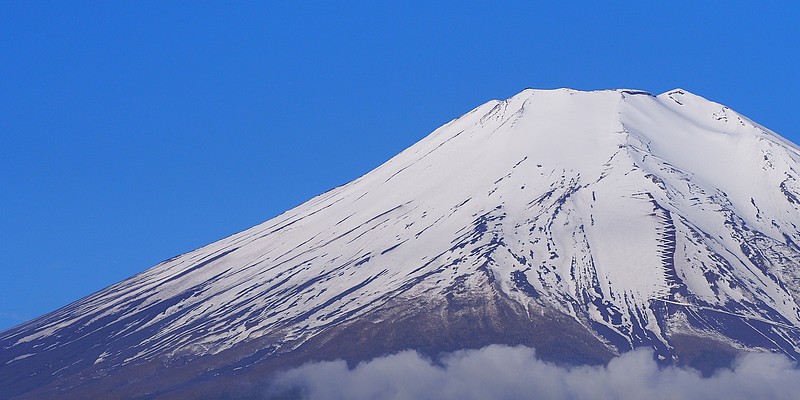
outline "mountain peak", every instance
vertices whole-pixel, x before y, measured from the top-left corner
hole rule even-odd
[[[654,96],[650,92],[634,89],[609,89],[587,90],[583,90],[564,87],[560,88],[546,89],[529,88],[531,87],[525,89],[510,98],[525,97],[529,97],[533,95],[555,96],[588,95],[610,95],[621,94]]]
[[[355,361],[410,348],[430,354],[497,343],[534,346],[543,359],[576,364],[604,362],[619,353],[643,346],[654,349],[660,359],[680,364],[731,359],[737,352],[769,349],[800,359],[800,152],[775,135],[728,108],[678,89],[659,95],[628,89],[585,92],[569,89],[525,90],[507,100],[488,102],[455,119],[369,173],[252,228],[164,262],[64,308],[0,334],[0,386],[32,398],[69,394],[75,398],[97,398],[113,388],[135,398],[151,390],[168,391],[245,376],[258,377],[314,359],[340,358]]]

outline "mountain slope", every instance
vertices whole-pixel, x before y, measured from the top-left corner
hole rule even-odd
[[[166,261],[142,273],[38,319],[0,333],[0,385],[21,398],[87,396],[179,398],[193,391],[222,387],[316,358],[364,359],[410,347],[431,353],[496,343],[534,345],[542,358],[568,363],[598,363],[637,346],[653,347],[661,360],[710,367],[742,350],[769,350],[800,357],[800,336],[800,186],[798,182],[799,148],[730,109],[679,89],[655,96],[645,92],[625,90],[591,92],[528,90],[506,100],[489,102],[447,124],[371,172],[251,229]]]

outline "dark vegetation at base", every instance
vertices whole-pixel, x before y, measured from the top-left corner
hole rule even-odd
[[[465,349],[478,349],[491,344],[522,345],[535,348],[540,359],[562,365],[592,364],[597,365],[608,362],[615,354],[570,316],[546,311],[529,320],[525,310],[511,300],[497,296],[491,299],[451,299],[422,312],[412,312],[412,302],[388,304],[380,311],[340,329],[335,329],[316,337],[293,352],[257,364],[246,374],[254,386],[242,396],[263,396],[267,389],[267,377],[279,370],[295,367],[309,361],[344,360],[352,367],[359,362],[409,349],[413,349],[437,362],[442,354]],[[225,378],[218,381],[201,382],[191,390],[197,396],[210,393],[222,387],[232,387],[239,378]],[[165,394],[164,399],[181,399],[186,394]],[[388,321],[393,315],[405,316]]]
[[[292,352],[272,354],[274,340],[267,337],[245,343],[214,356],[200,356],[182,363],[170,362],[169,366],[158,360],[124,366],[118,370],[106,371],[100,376],[97,369],[90,368],[79,374],[64,376],[23,395],[20,399],[80,399],[93,398],[116,399],[196,399],[243,398],[262,395],[268,381],[277,371],[296,367],[311,361],[343,359],[352,364],[412,348],[435,360],[443,353],[466,349],[477,349],[491,344],[522,345],[536,348],[540,359],[564,365],[581,364],[601,364],[612,358],[614,354],[571,317],[549,311],[523,309],[521,305],[495,293],[492,297],[451,296],[435,304],[422,305],[413,300],[395,301],[386,304],[380,309],[352,323],[330,329],[316,336]],[[235,367],[253,364],[238,371]]]
[[[307,362],[343,359],[352,367],[359,362],[413,348],[436,362],[442,354],[465,349],[478,349],[491,344],[522,345],[535,348],[539,359],[562,366],[604,364],[615,356],[614,351],[595,337],[572,317],[545,308],[533,307],[527,309],[495,290],[483,297],[477,297],[473,294],[451,295],[425,305],[414,299],[394,300],[356,321],[326,330],[291,352],[275,352],[274,339],[267,337],[248,342],[213,356],[201,356],[181,362],[170,361],[169,366],[158,360],[127,366],[100,374],[91,368],[80,374],[71,374],[25,394],[21,399],[154,399],[167,400],[190,399],[232,399],[263,398],[268,388],[270,378],[279,371],[297,367]],[[669,338],[680,366],[694,367],[707,375],[717,368],[728,366],[740,351],[713,339],[684,335],[674,335]],[[300,393],[282,393],[279,398],[298,398]]]
[[[694,368],[702,373],[705,378],[709,376],[717,369],[730,367],[737,355],[741,354],[741,350],[734,348],[727,344],[708,338],[679,334],[670,337],[670,340],[674,347],[673,353],[678,357],[677,366]]]

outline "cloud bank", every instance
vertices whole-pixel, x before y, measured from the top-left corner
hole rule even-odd
[[[737,359],[731,369],[722,369],[705,379],[696,370],[673,367],[659,368],[649,350],[639,350],[627,353],[611,361],[607,366],[563,368],[538,360],[533,349],[526,347],[510,347],[493,345],[479,350],[458,351],[447,355],[437,364],[411,350],[361,363],[351,370],[343,361],[312,363],[283,373],[276,379],[268,397],[280,397],[289,393],[310,400],[451,399],[455,400],[516,399],[740,399],[796,399],[800,394],[800,372],[786,356],[774,354],[747,354]]]

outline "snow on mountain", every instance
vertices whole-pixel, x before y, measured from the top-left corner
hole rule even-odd
[[[746,350],[771,350],[800,358],[800,182],[800,148],[732,110],[680,89],[657,95],[635,90],[584,91],[528,89],[504,101],[491,101],[446,124],[370,173],[321,195],[260,225],[167,261],[68,306],[0,334],[0,386],[11,388],[6,396],[56,397],[71,393],[91,393],[101,380],[114,383],[117,396],[170,396],[184,382],[265,370],[265,365],[292,365],[315,358],[365,358],[409,347],[432,351],[460,346],[454,338],[480,338],[462,345],[531,343],[552,359],[594,363],[638,346],[653,347],[661,360],[689,363],[707,347],[720,354]],[[163,380],[156,394],[130,375],[134,373]],[[549,330],[569,333],[563,340]]]

